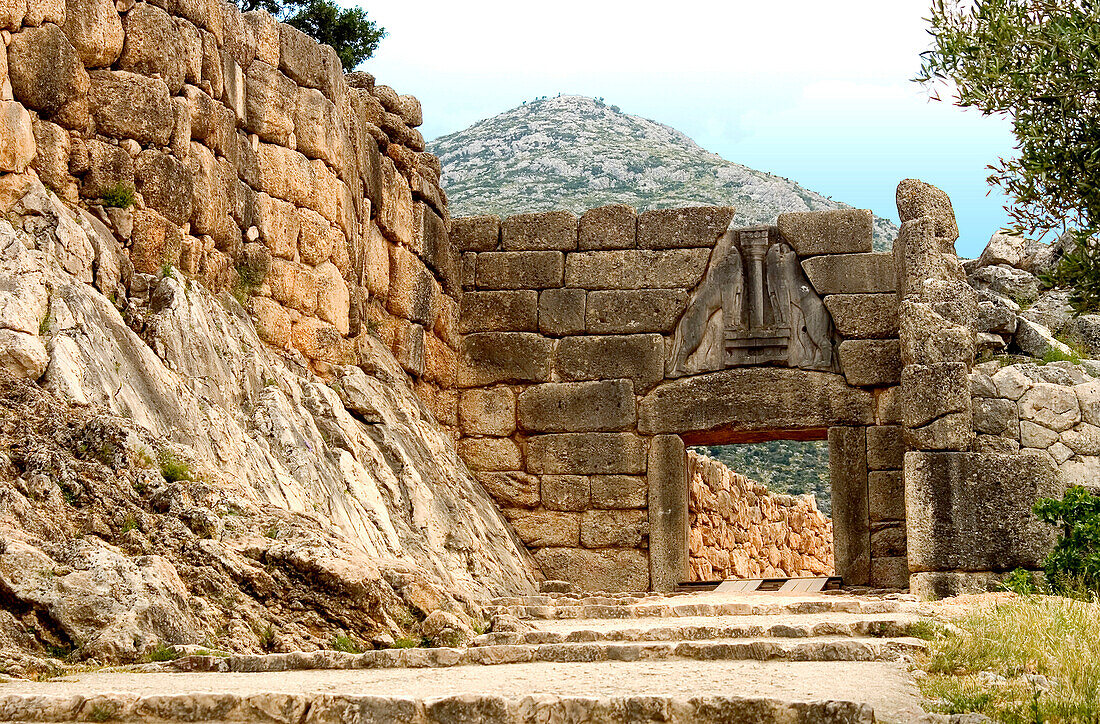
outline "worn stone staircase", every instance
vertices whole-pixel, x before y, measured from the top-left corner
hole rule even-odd
[[[770,593],[728,595],[715,593],[582,595],[559,592],[494,600],[487,610],[495,625],[465,648],[394,648],[355,654],[327,650],[264,655],[190,656],[134,669],[91,672],[42,683],[10,682],[0,692],[0,721],[153,721],[372,722],[542,724],[597,722],[867,722],[915,720],[923,716],[906,670],[906,660],[923,650],[924,642],[908,635],[919,618],[918,604],[906,596],[855,596],[838,592],[793,595]]]

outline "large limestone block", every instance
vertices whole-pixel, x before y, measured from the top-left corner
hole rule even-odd
[[[270,285],[272,297],[282,305],[308,315],[313,315],[316,310],[317,300],[317,279],[313,270],[299,263],[278,258],[273,258],[266,282]]]
[[[313,168],[308,159],[300,153],[274,144],[260,143],[258,154],[262,191],[300,207],[312,207],[314,185]]]
[[[99,70],[90,73],[89,103],[98,133],[120,139],[134,139],[140,143],[164,146],[168,144],[174,127],[174,111],[171,103],[169,90],[164,81],[128,72]]]
[[[413,242],[414,225],[413,201],[408,182],[398,171],[390,157],[381,157],[382,181],[382,196],[377,221],[382,231],[391,241],[411,246]]]
[[[649,529],[648,512],[639,510],[588,510],[581,515],[580,542],[584,548],[644,548],[648,540]]]
[[[867,459],[869,470],[901,470],[903,461],[904,447],[901,428],[896,425],[878,425],[867,428]]]
[[[297,249],[300,226],[300,218],[295,207],[288,202],[270,196],[262,192],[256,195],[254,221],[260,234],[260,238],[273,255],[288,260],[294,260]]]
[[[894,338],[888,340],[845,340],[838,346],[838,354],[842,371],[849,384],[864,387],[883,387],[897,384],[901,376],[900,342]]]
[[[658,435],[651,439],[648,457],[648,477],[650,573],[652,589],[662,591],[671,591],[680,583],[688,578],[689,547],[688,543],[689,521],[689,500],[686,455],[683,439],[675,435]]]
[[[940,417],[952,413],[968,412],[971,408],[970,388],[966,365],[962,363],[941,363],[936,365],[924,366],[913,365],[905,367],[901,378],[904,403],[903,410],[903,423],[910,428],[921,427]]]
[[[313,38],[298,29],[281,22],[278,27],[280,36],[280,58],[279,69],[300,85],[313,88],[321,88],[324,75],[324,68],[320,46]]]
[[[279,29],[277,21],[266,11],[258,10],[242,13],[242,19],[249,30],[256,45],[256,60],[277,68],[279,64],[280,44]]]
[[[623,204],[614,204],[587,210],[580,218],[579,229],[578,247],[581,251],[604,249],[630,249],[636,246],[637,213],[633,207]]]
[[[1053,543],[1056,531],[1033,516],[1032,507],[1038,498],[1061,497],[1065,486],[1052,462],[1038,455],[1000,455],[954,452],[936,453],[908,452],[905,457],[905,490],[908,552],[911,571],[1007,571],[1019,567],[1038,569]]]
[[[1002,584],[1013,574],[1009,572],[967,572],[937,571],[937,572],[912,573],[909,578],[910,593],[922,600],[935,600],[960,596],[979,594],[1003,590]],[[1035,582],[1039,582],[1036,577]]]
[[[578,513],[551,511],[530,511],[510,509],[505,508],[504,513],[523,543],[532,548],[555,547],[576,547],[580,544],[581,517]]]
[[[539,477],[518,471],[498,472],[487,471],[478,473],[475,476],[499,505],[533,508],[538,506],[540,502]]]
[[[165,265],[178,266],[183,242],[182,233],[177,225],[152,210],[134,210],[132,214],[133,220],[133,229],[131,237],[132,246],[130,260],[136,270],[148,274],[160,274]]]
[[[244,124],[246,128],[266,142],[283,145],[288,145],[291,133],[295,131],[294,116],[298,89],[291,80],[272,66],[264,62],[256,61],[250,65],[245,75],[245,103]]]
[[[895,520],[905,520],[905,499],[903,474],[901,470],[873,470],[868,473],[868,504],[869,518],[872,523]]]
[[[920,364],[924,365],[948,362],[973,363],[976,345],[974,328],[953,323],[937,313],[931,304],[906,300],[901,302],[899,310],[902,364]]]
[[[427,264],[440,279],[447,294],[456,295],[460,292],[460,261],[458,251],[449,239],[446,222],[428,205],[418,201],[414,205],[414,248],[419,249],[422,257]]]
[[[848,584],[863,585],[868,584],[870,575],[870,517],[867,462],[866,457],[866,432],[864,427],[837,426],[829,428],[829,458],[836,575],[841,576]]]
[[[0,4],[0,29],[11,31],[19,30],[23,24],[27,13],[27,0],[6,0]]]
[[[640,436],[629,433],[594,433],[571,433],[540,435],[528,439],[528,469],[532,472],[543,474],[571,474],[580,475],[603,474],[643,474],[646,469],[646,457],[645,444]]]
[[[820,295],[839,294],[891,293],[896,291],[896,283],[893,254],[889,253],[861,253],[857,254],[836,254],[811,257],[802,261],[802,266],[809,280]]]
[[[628,380],[608,380],[599,382],[551,383],[529,387],[518,396],[518,421],[522,429],[533,432],[590,432],[624,430],[632,426],[636,420],[635,400],[632,383]]]
[[[496,216],[487,215],[455,218],[451,220],[449,233],[452,241],[459,250],[465,252],[495,251],[499,247],[501,219]]]
[[[799,256],[806,256],[826,254],[867,253],[872,251],[873,235],[873,214],[870,210],[838,209],[823,211],[799,212],[780,214],[777,223],[780,234],[788,241]]]
[[[277,303],[264,297],[253,297],[250,301],[250,310],[253,316],[257,333],[264,341],[279,348],[285,349],[289,348],[292,324],[290,312]]]
[[[35,157],[36,151],[36,144],[30,115],[22,105],[13,101],[0,101],[0,171],[10,173],[23,173]]]
[[[411,375],[418,377],[423,376],[425,365],[425,330],[422,325],[398,319],[394,334],[393,347],[394,355],[402,367]]]
[[[509,387],[464,390],[461,394],[458,411],[460,426],[466,435],[482,435],[507,437],[516,431],[516,401],[515,394]]]
[[[339,133],[341,123],[338,118],[336,106],[318,90],[310,88],[296,88],[297,102],[294,106],[293,120],[298,151],[310,158],[317,158],[326,161],[330,166],[337,167],[341,164],[342,143]]]
[[[554,212],[531,213],[515,215],[504,220],[501,226],[502,249],[509,251],[573,250],[577,248],[578,222],[577,217],[569,211],[552,211]]]
[[[706,444],[706,440],[724,437],[732,433],[752,433],[766,431],[824,430],[833,425],[873,425],[873,397],[870,392],[849,386],[842,376],[823,372],[777,368],[743,368],[726,370],[664,383],[646,396],[640,404],[639,429],[648,434],[681,433],[690,444]]]
[[[553,350],[553,341],[532,333],[477,333],[464,336],[459,371],[458,384],[463,387],[478,387],[503,382],[545,382],[550,380],[550,360]]]
[[[523,469],[523,455],[518,445],[509,438],[464,438],[459,445],[459,453],[462,459],[471,470],[486,471],[506,471]]]
[[[591,505],[590,484],[589,477],[582,475],[543,475],[541,481],[542,500],[544,507],[552,510],[571,511],[586,511]]]
[[[122,51],[124,42],[124,29],[114,3],[110,0],[66,0],[65,18],[62,29],[76,50],[83,64],[89,68],[98,68],[111,66],[119,57]]]
[[[829,295],[824,298],[824,303],[830,314],[837,332],[843,337],[857,339],[876,339],[897,338],[899,334],[899,308],[897,294],[839,294]]]
[[[69,164],[72,145],[70,136],[67,130],[53,123],[39,119],[32,121],[36,152],[32,165],[42,183],[48,187],[56,190],[59,196],[73,203],[78,199],[75,179],[70,175]]]
[[[590,289],[631,289],[692,288],[700,281],[707,266],[710,250],[705,248],[660,250],[638,249],[577,252],[569,255],[565,265],[565,284],[570,287]]]
[[[613,336],[580,336],[563,338],[557,345],[553,359],[553,368],[558,378],[565,381],[581,381],[605,379],[630,379],[639,393],[651,388],[664,377],[664,341],[659,334]]]
[[[909,577],[907,558],[903,555],[894,557],[872,557],[870,572],[871,572],[870,584],[877,588],[886,588],[905,589],[909,587],[910,575]]]
[[[177,25],[171,16],[160,8],[145,2],[138,2],[126,15],[124,23],[125,41],[118,65],[120,69],[148,76],[156,76],[164,81],[172,95],[178,94],[185,80],[185,67],[186,47]]]
[[[666,249],[692,247],[713,247],[718,239],[728,228],[736,212],[735,207],[721,206],[707,206],[670,209],[650,210],[637,215],[637,246],[642,249]]]
[[[556,336],[579,334],[585,332],[586,318],[586,291],[579,289],[545,289],[540,292],[538,298],[538,330],[545,334]]]
[[[1010,400],[995,398],[973,398],[972,402],[973,412],[973,424],[976,432],[1018,440],[1020,435],[1020,425],[1018,409],[1016,403]]]
[[[502,251],[477,254],[476,286],[482,289],[537,289],[554,288],[562,286],[565,263],[564,253],[558,251]]]
[[[375,223],[371,222],[366,225],[366,262],[365,279],[368,290],[372,297],[384,297],[388,294],[390,282],[390,263],[389,244]]]
[[[586,331],[592,334],[627,334],[653,332],[669,333],[687,306],[688,290],[662,290],[603,290],[589,292],[586,297],[585,324]]]
[[[133,161],[127,152],[117,146],[105,143],[96,139],[90,139],[85,144],[88,162],[88,167],[82,178],[81,187],[81,195],[86,198],[99,198],[104,191],[121,185],[133,189],[135,185]],[[9,147],[5,143],[4,148]]]
[[[257,45],[250,26],[246,21],[235,3],[219,3],[216,12],[220,12],[222,28],[222,46],[227,55],[242,68],[247,68],[256,56],[257,50]]]
[[[346,336],[349,331],[349,291],[341,273],[331,261],[327,261],[313,269],[317,282],[318,297],[317,302],[317,317],[332,324],[340,334]]]
[[[1056,432],[1063,432],[1072,428],[1081,421],[1081,410],[1078,398],[1073,388],[1049,383],[1037,383],[1020,397],[1018,402],[1020,418],[1040,425]]]
[[[326,219],[316,212],[309,209],[296,209],[299,223],[300,233],[297,246],[300,260],[312,266],[316,266],[336,257],[339,247],[346,243],[339,229],[333,227]]]
[[[33,26],[38,26],[44,23],[53,23],[59,25],[64,24],[66,4],[64,0],[28,0],[26,15],[24,19],[24,25]]]
[[[15,99],[46,118],[52,118],[72,103],[87,102],[82,98],[89,90],[89,76],[75,50],[67,38],[56,25],[50,23],[37,28],[29,28],[13,35],[8,50],[8,73]]]
[[[621,509],[646,508],[648,501],[648,482],[646,477],[621,475],[592,475],[590,479],[591,506],[595,508],[608,509]]]
[[[8,329],[0,329],[0,369],[12,374],[16,377],[37,380],[45,373],[49,360],[49,355],[41,339],[37,335]]]
[[[386,301],[388,310],[394,315],[429,326],[433,325],[439,309],[439,300],[441,293],[437,282],[422,261],[406,248],[394,245],[390,247],[390,263],[391,277],[388,297]]]
[[[473,291],[463,294],[461,298],[460,328],[463,333],[490,331],[532,332],[538,331],[539,313],[539,293],[533,290],[498,290],[496,291]]]
[[[192,204],[194,189],[190,169],[174,157],[156,150],[149,149],[142,152],[135,161],[135,177],[137,187],[148,206],[179,226],[186,224],[192,216]]]
[[[929,216],[935,220],[935,235],[945,241],[943,251],[954,253],[953,245],[959,234],[958,228],[952,204],[946,193],[932,185],[915,179],[906,179],[899,184],[896,195],[899,214],[902,223],[922,217]]]
[[[548,579],[565,580],[573,583],[579,588],[586,591],[624,592],[649,590],[649,561],[645,552],[637,549],[606,549],[592,550],[577,548],[542,548],[535,553],[535,559]]]

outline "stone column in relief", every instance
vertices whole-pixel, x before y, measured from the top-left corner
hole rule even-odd
[[[689,580],[689,554],[688,543],[689,525],[687,463],[685,446],[679,435],[659,435],[651,438],[648,457],[649,509],[649,550],[651,589],[657,591],[670,591],[683,581]]]
[[[828,434],[836,576],[841,576],[846,584],[867,585],[870,579],[870,532],[868,494],[868,473],[866,451],[866,427],[831,427]]]

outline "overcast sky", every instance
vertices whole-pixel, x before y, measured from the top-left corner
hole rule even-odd
[[[671,125],[727,159],[793,179],[811,189],[897,221],[893,192],[901,178],[918,177],[944,188],[952,197],[963,233],[957,248],[962,256],[976,256],[1006,219],[1001,195],[988,193],[986,165],[1013,151],[1009,123],[928,99],[926,91],[908,80],[916,74],[927,39],[923,20],[930,0],[726,0],[722,2],[614,2],[563,0],[551,3],[500,2],[481,0],[443,3],[402,0],[368,0],[367,13],[389,31],[375,57],[363,65],[382,82],[421,99],[426,120],[421,132],[429,139],[459,130],[538,96],[562,93],[601,96],[626,112]]]

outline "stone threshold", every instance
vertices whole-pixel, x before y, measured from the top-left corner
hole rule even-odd
[[[896,613],[903,610],[902,602],[893,600],[854,600],[834,599],[773,603],[756,603],[734,602],[722,603],[650,604],[629,602],[593,605],[531,604],[520,598],[498,599],[515,603],[493,605],[486,608],[487,615],[510,614],[522,619],[604,619],[758,615],[787,615],[833,613],[875,614]]]
[[[822,724],[870,724],[875,721],[872,706],[849,701],[791,702],[765,698],[718,697],[675,698],[662,696],[588,697],[527,696],[519,699],[471,694],[423,699],[393,697],[265,693],[245,695],[226,693],[189,693],[141,697],[133,695],[110,693],[100,695],[61,697],[16,695],[0,696],[0,720],[7,722],[66,722],[89,721],[137,722],[254,722],[278,724],[319,724],[333,722],[356,724],[391,722],[406,724],[455,724],[477,722],[500,724],[529,724],[533,722],[624,724],[642,721],[660,721],[672,724],[724,724],[737,721],[777,724],[792,722],[816,722]]]
[[[708,660],[797,661],[893,661],[926,649],[925,643],[915,638],[898,637],[865,639],[841,638],[794,642],[777,639],[749,639],[729,641],[554,643],[534,645],[492,645],[467,648],[419,648],[379,650],[356,654],[328,650],[260,655],[233,655],[226,657],[203,655],[185,656],[168,663],[146,665],[140,670],[236,673],[265,673],[300,670],[322,670],[440,668],[459,666],[486,666],[542,662],[569,663],[612,661],[651,661],[675,659]]]

